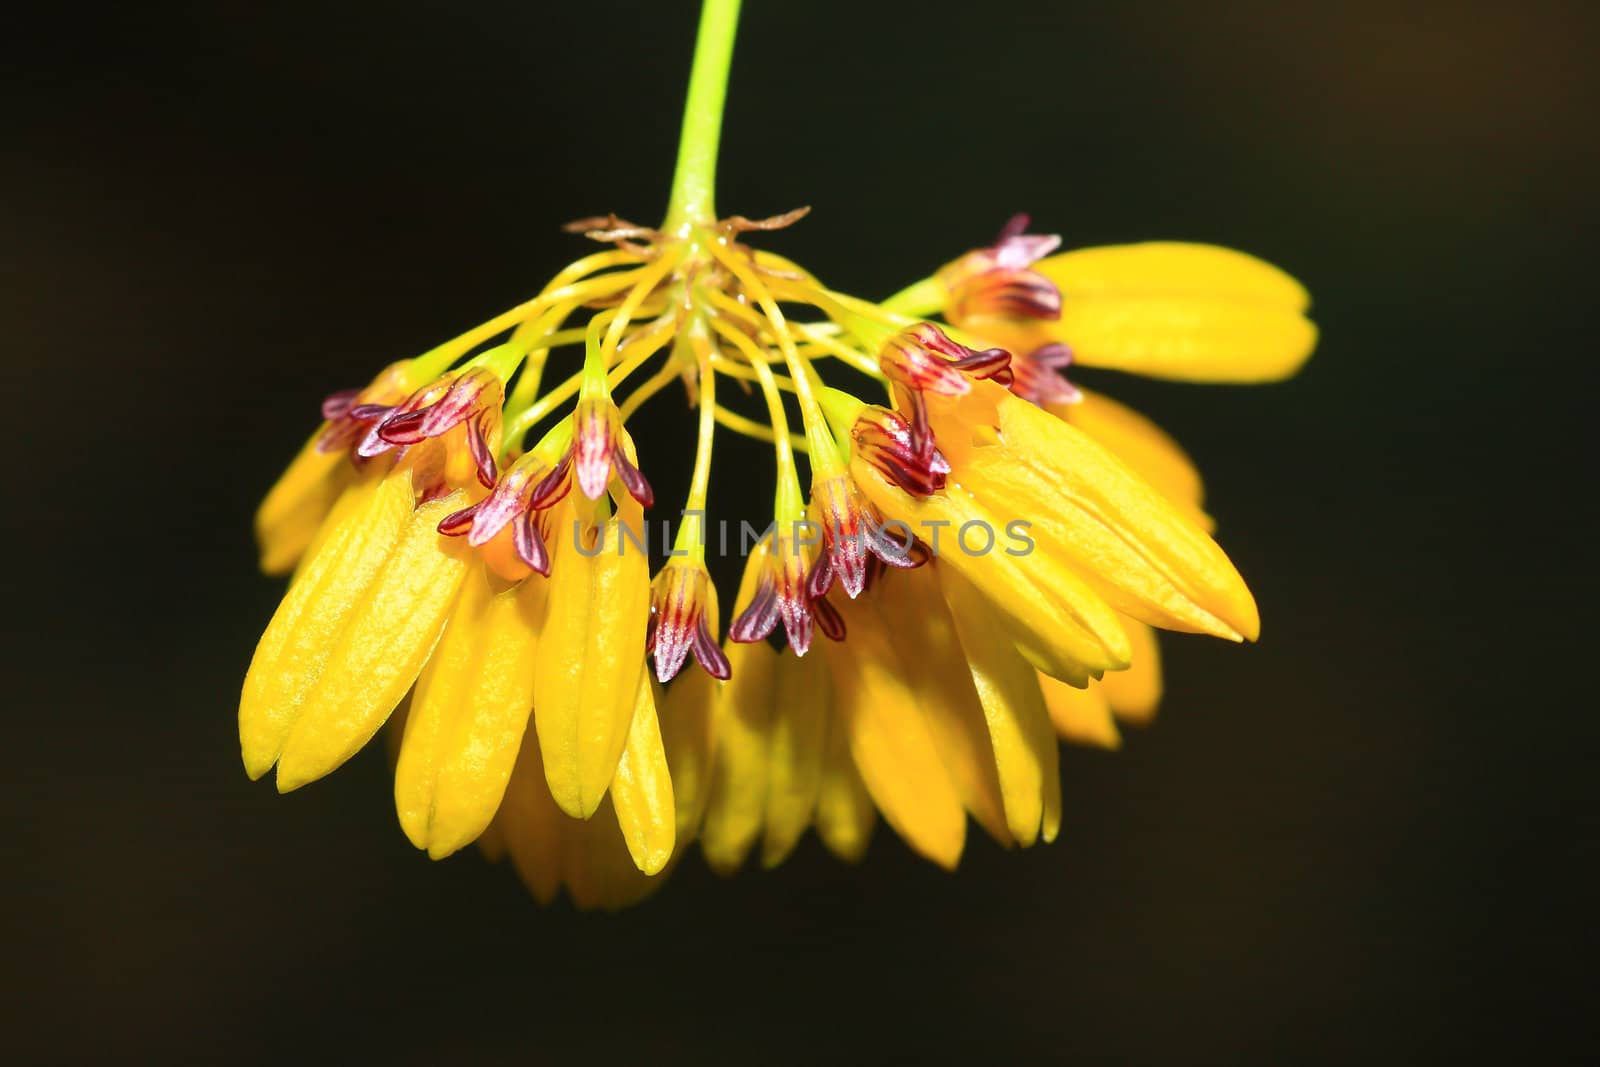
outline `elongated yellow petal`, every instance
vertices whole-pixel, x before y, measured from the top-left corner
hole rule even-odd
[[[255,529],[262,571],[270,575],[287,574],[294,568],[342,493],[356,479],[356,471],[343,452],[322,452],[317,449],[321,430],[309,439],[263,500],[255,515]]]
[[[563,827],[573,822],[557,808],[547,786],[536,731],[526,731],[496,822],[502,826],[508,851],[519,876],[539,903],[548,904],[553,901],[562,884],[564,857]]]
[[[417,684],[396,771],[395,794],[401,825],[413,843],[437,859],[455,852],[483,832],[499,807],[532,710],[534,659],[545,608],[545,583],[537,577],[505,591],[483,565],[472,565],[444,633]]]
[[[724,647],[732,668],[731,678],[720,685],[713,729],[713,752],[708,797],[700,837],[706,863],[717,873],[727,875],[737,870],[760,833],[767,790],[767,756],[777,677],[778,653],[766,643],[742,644],[727,642]]]
[[[401,700],[383,727],[385,753],[391,774],[397,767],[404,734],[409,720],[410,696]]]
[[[1063,740],[1111,749],[1120,748],[1121,740],[1102,688],[1096,683],[1085,689],[1074,688],[1041,673],[1039,681],[1052,723],[1057,733]]]
[[[657,719],[653,685],[647,672],[641,671],[638,677],[636,704],[626,743],[611,784],[611,799],[616,821],[634,865],[645,875],[655,875],[663,869],[674,852],[677,815],[668,764]]]
[[[1215,246],[1174,242],[1154,242],[1074,251],[1047,258],[1034,266],[1062,289],[1061,319],[1045,328],[1072,347],[1077,363],[1175,379],[1217,382],[1260,382],[1295,374],[1315,346],[1317,329],[1303,314],[1310,302],[1305,290],[1286,273],[1254,257]]]
[[[1052,843],[1057,839],[1062,821],[1062,791],[1059,771],[1046,779],[1040,838],[1046,844]]]
[[[1213,540],[1164,497],[1083,432],[1018,397],[1003,394],[997,403],[1001,444],[974,448],[952,472],[993,510],[1026,518],[1043,555],[1064,557],[1110,605],[1142,621],[1169,628],[1208,633],[1230,639],[1254,638],[1260,629],[1255,601],[1230,561]]]
[[[1283,270],[1254,256],[1220,246],[1189,242],[1151,241],[1074,250],[1049,256],[1032,267],[1048,277],[1068,295],[1084,299],[1137,293],[1206,296],[1237,302],[1304,311],[1310,307],[1310,296],[1303,286]]]
[[[901,667],[905,684],[912,694],[911,706],[920,713],[965,808],[996,841],[1008,847],[1012,844],[999,775],[982,705],[949,611],[941,594],[935,565],[886,575],[872,596],[865,599],[865,606],[874,610]]]
[[[415,681],[439,637],[466,570],[467,547],[457,539],[443,537],[435,529],[442,518],[462,505],[461,495],[455,493],[417,508],[409,517],[400,538],[328,651],[323,669],[303,699],[300,713],[284,741],[276,772],[279,791],[289,791],[331,772],[367,743]]]
[[[835,712],[828,717],[821,779],[819,783],[815,817],[816,830],[825,847],[837,857],[847,862],[857,863],[867,851],[876,819],[876,810],[850,752],[848,732],[839,714]]]
[[[1154,718],[1162,696],[1163,682],[1158,641],[1154,631],[1144,624],[1128,619],[1126,627],[1133,649],[1132,663],[1127,670],[1107,673],[1100,682],[1100,688],[1116,718],[1136,724],[1146,723]]]
[[[666,881],[664,874],[651,876],[641,872],[634,862],[613,805],[614,795],[608,793],[593,818],[582,821],[565,819],[563,862],[564,882],[576,908],[587,910],[596,909],[612,911],[631,906],[647,897]]]
[[[676,837],[680,848],[698,835],[707,800],[711,771],[713,722],[719,683],[700,669],[684,670],[667,688],[659,706],[658,718],[672,782],[677,811]]]
[[[488,862],[499,863],[507,854],[507,840],[502,820],[497,815],[477,838],[476,842],[481,853]]]
[[[410,472],[391,472],[388,464],[382,469],[371,469],[378,467],[378,460],[368,466],[337,498],[296,563],[290,577],[290,587],[299,582],[324,544],[348,523],[352,514],[370,506],[371,496],[379,483],[390,477],[397,479],[410,477]]]
[[[1082,397],[1079,403],[1050,405],[1047,410],[1081,429],[1174,503],[1189,506],[1185,513],[1208,533],[1214,525],[1210,517],[1203,512],[1203,485],[1198,471],[1186,453],[1165,431],[1141,414],[1103,395],[1081,389]]]
[[[325,668],[337,639],[396,545],[412,514],[412,492],[408,474],[366,483],[351,492],[351,503],[281,601],[258,644],[243,685],[238,716],[244,766],[252,780],[263,776],[276,762],[307,695]]]
[[[1116,613],[1065,564],[1008,533],[1012,522],[1027,522],[1028,511],[1001,519],[983,508],[966,489],[956,483],[929,498],[915,498],[884,479],[873,467],[857,458],[851,462],[852,477],[887,519],[906,523],[916,535],[931,541],[931,530],[942,529],[941,558],[976,584],[1003,619],[1014,640],[1034,665],[1056,676],[1084,685],[1092,673],[1125,667],[1130,650]],[[969,525],[996,533],[996,546],[989,552],[967,552],[950,543]]]
[[[493,595],[482,566],[471,566],[439,641],[417,681],[405,712],[403,731],[395,753],[394,771],[396,812],[402,829],[415,848],[429,849],[434,799],[440,763],[449,756],[449,743],[461,731],[462,719],[470,714],[470,692],[478,683],[477,667],[483,623]],[[388,722],[386,732],[391,737],[399,711]]]
[[[1054,806],[1059,812],[1060,794],[1057,745],[1035,671],[1019,653],[981,594],[955,569],[937,564],[935,568],[960,640],[960,650],[968,666],[985,717],[1003,799],[1005,817],[1012,836],[1025,847],[1034,843],[1040,832],[1048,795],[1054,792]]]
[[[823,655],[796,656],[787,650],[779,654],[775,683],[776,693],[768,739],[768,775],[761,860],[765,868],[778,866],[792,851],[812,819],[821,779],[827,721],[831,714],[831,687]]]
[[[622,534],[622,519],[614,517],[604,523],[592,548],[580,549],[571,523],[558,529],[550,582],[547,622],[537,653],[534,697],[535,721],[551,793],[562,810],[576,818],[593,816],[608,787],[625,744],[638,693],[649,605],[648,562],[640,541]]]
[[[963,804],[907,682],[907,675],[873,610],[862,599],[840,601],[838,605],[848,631],[847,642],[823,642],[835,682],[836,706],[850,741],[850,751],[871,796],[892,827],[913,849],[949,870],[957,865],[964,845],[966,820]]]

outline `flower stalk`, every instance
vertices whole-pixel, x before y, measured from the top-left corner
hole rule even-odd
[[[683,119],[679,152],[663,231],[685,237],[689,229],[715,222],[714,187],[723,111],[741,0],[704,0]]]
[[[658,230],[607,213],[565,227],[610,247],[563,268],[531,299],[322,403],[321,421],[256,517],[264,570],[294,576],[246,674],[238,719],[245,771],[293,790],[337,768],[394,715],[397,813],[410,841],[437,859],[477,839],[490,855],[508,854],[541,901],[564,885],[581,907],[618,907],[641,898],[696,838],[714,870],[731,871],[759,838],[764,864],[780,863],[809,823],[840,857],[859,859],[878,811],[914,849],[947,868],[960,858],[968,815],[1004,845],[1049,842],[1061,824],[1055,738],[1116,747],[1116,720],[1147,721],[1162,693],[1154,627],[1253,641],[1260,627],[1254,597],[1211,536],[1198,475],[1180,449],[1147,420],[1065,377],[1098,367],[1201,381],[1264,381],[1294,372],[1316,341],[1303,288],[1279,270],[1224,248],[1163,242],[1055,254],[1060,241],[1015,216],[998,235],[879,304],[832,289],[808,269],[750,240],[799,221],[806,207],[759,219],[715,214],[714,181],[739,0],[704,0],[666,219]],[[727,430],[772,444],[777,484],[767,533],[739,547],[747,565],[726,624],[706,559],[715,436]],[[675,542],[652,576],[647,519],[662,442],[630,418],[676,380],[697,412],[692,476]]]

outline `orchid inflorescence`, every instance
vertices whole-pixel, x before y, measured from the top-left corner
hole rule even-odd
[[[511,859],[541,900],[564,887],[581,906],[617,906],[641,897],[694,838],[717,870],[736,869],[759,839],[767,865],[782,861],[809,825],[837,855],[859,857],[878,811],[915,850],[948,867],[960,858],[968,813],[1005,845],[1053,839],[1061,821],[1056,737],[1115,745],[1114,717],[1148,719],[1161,689],[1152,627],[1253,640],[1260,626],[1251,593],[1210,535],[1192,465],[1164,434],[1128,410],[1067,380],[1076,365],[1200,380],[1260,381],[1293,373],[1315,343],[1303,289],[1269,264],[1212,246],[1159,243],[1061,253],[1019,215],[995,239],[881,303],[835,291],[802,266],[752,243],[805,215],[718,218],[711,209],[710,174],[736,3],[711,0],[704,15],[672,207],[660,228],[603,216],[568,227],[606,246],[557,273],[532,299],[323,403],[323,423],[264,502],[256,520],[264,570],[295,575],[256,652],[240,702],[245,768],[290,790],[325,775],[361,749],[410,694],[395,758],[396,803],[406,835],[437,859],[474,841]],[[750,552],[725,633],[707,558],[707,505],[718,429],[770,441],[778,480],[769,528]],[[642,404],[679,382],[698,413],[692,476],[672,550],[651,579],[644,527],[659,450],[636,443],[628,427]],[[728,381],[764,400],[764,422],[720,402]],[[987,530],[985,550],[940,549],[936,536]],[[581,348],[579,368],[553,384],[546,369]],[[994,549],[997,530],[1017,535],[1028,551]],[[875,401],[839,386],[880,382]]]

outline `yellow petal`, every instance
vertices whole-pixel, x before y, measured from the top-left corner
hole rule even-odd
[[[286,574],[294,568],[345,488],[355,480],[356,472],[344,451],[324,452],[317,449],[320,429],[306,443],[263,500],[254,518],[262,571],[269,575]]]
[[[1141,414],[1101,394],[1082,389],[1082,399],[1078,403],[1052,405],[1047,409],[1085,432],[1171,501],[1192,507],[1188,515],[1209,532],[1213,524],[1200,510],[1203,504],[1203,485],[1198,471],[1186,453],[1166,432]]]
[[[238,716],[244,766],[252,779],[261,777],[276,762],[306,696],[326,666],[336,640],[388,558],[412,516],[412,492],[408,473],[362,484],[350,493],[348,508],[327,533],[317,551],[307,559],[300,577],[290,586],[259,641],[243,685]]]
[[[866,852],[876,819],[876,811],[851,755],[847,729],[836,711],[828,717],[822,770],[816,805],[815,824],[819,838],[834,855],[847,862],[857,863]]]
[[[442,638],[418,680],[395,777],[395,798],[401,824],[411,842],[437,859],[455,852],[481,834],[498,809],[531,713],[535,651],[545,608],[545,583],[536,578],[504,591],[483,565],[472,565]]]
[[[290,578],[290,587],[299,581],[326,542],[349,521],[352,514],[370,506],[370,497],[376,486],[390,476],[392,465],[379,465],[379,461],[373,461],[351,483],[335,501],[296,563]],[[393,472],[393,478],[410,478],[410,472]]]
[[[1128,619],[1126,627],[1133,649],[1132,663],[1127,670],[1107,673],[1100,682],[1100,688],[1116,717],[1125,721],[1138,724],[1153,720],[1161,699],[1163,684],[1158,640],[1154,631],[1144,624]]]
[[[719,683],[703,671],[690,665],[666,688],[664,697],[658,704],[660,729],[672,781],[677,810],[676,838],[681,846],[697,836],[704,815],[711,771],[713,719]]]
[[[479,836],[476,841],[481,853],[488,862],[497,863],[507,855],[507,840],[502,821],[497,815]]]
[[[885,575],[873,595],[863,598],[863,605],[876,612],[881,627],[897,657],[906,686],[912,693],[911,705],[921,716],[965,808],[994,839],[1006,847],[1012,844],[998,771],[984,711],[949,611],[941,594],[935,565]]]
[[[1020,541],[1002,540],[1010,522],[1027,519],[1028,511],[1001,519],[983,508],[961,484],[951,484],[945,491],[926,498],[913,497],[884,479],[875,468],[857,458],[851,462],[852,477],[887,519],[906,523],[921,539],[930,540],[932,530],[942,529],[941,558],[972,581],[1001,616],[1012,637],[1034,665],[1054,675],[1083,683],[1091,674],[1126,666],[1129,649],[1116,612],[1088,587],[1072,570],[1046,553],[1025,551]],[[971,554],[951,545],[952,540],[971,522],[998,534],[994,551]]]
[[[1044,327],[1072,348],[1076,363],[1160,377],[1209,382],[1260,382],[1286,377],[1298,371],[1314,347],[1318,330],[1303,314],[1310,301],[1303,287],[1283,271],[1251,256],[1215,246],[1174,242],[1154,242],[1074,251],[1047,258],[1034,266],[1063,291],[1061,319]]]
[[[1040,839],[1048,845],[1057,839],[1062,821],[1062,796],[1059,772],[1046,781],[1045,802],[1043,806]]]
[[[546,783],[536,731],[526,731],[496,822],[502,826],[507,848],[519,876],[539,903],[547,904],[553,901],[561,885],[563,869],[563,825],[574,822],[557,808]]]
[[[653,685],[646,671],[640,671],[638,678],[636,704],[626,743],[611,784],[611,798],[616,820],[633,864],[645,875],[654,875],[663,870],[674,851],[676,815],[672,781],[657,719]]]
[[[537,652],[534,696],[535,722],[551,794],[564,812],[581,819],[594,814],[610,783],[628,735],[638,692],[649,606],[648,562],[640,542],[622,534],[622,519],[615,517],[605,522],[593,547],[579,548],[572,522],[557,522],[546,627]]]
[[[419,506],[408,518],[400,538],[334,640],[322,670],[302,702],[300,712],[283,743],[276,772],[279,791],[291,790],[330,773],[366,744],[414,682],[439,637],[465,573],[469,549],[458,539],[441,536],[435,529],[442,518],[463,505],[459,493]]]
[[[409,717],[410,699],[408,694],[396,708],[387,721],[383,729],[385,753],[391,774],[397,767],[403,738]]]
[[[1260,625],[1254,600],[1235,568],[1215,542],[1171,503],[1081,431],[1018,397],[1001,393],[997,405],[1001,444],[974,448],[952,472],[997,514],[1024,517],[1040,550],[1025,558],[1030,563],[1041,556],[1065,558],[1111,606],[1140,620],[1168,628],[1208,633],[1233,640],[1256,637]]]
[[[1047,803],[1059,813],[1060,795],[1057,745],[1035,671],[1017,650],[982,595],[954,569],[934,564],[960,640],[960,650],[968,666],[985,717],[1003,799],[1005,816],[1011,835],[1024,847],[1032,845],[1039,835]]]
[[[713,730],[713,752],[708,795],[700,839],[707,864],[719,874],[729,875],[738,869],[761,830],[767,787],[767,755],[777,676],[778,653],[766,643],[742,644],[727,642],[724,647],[732,669],[731,678],[719,687]]]
[[[765,828],[761,855],[763,867],[774,868],[790,854],[811,821],[820,785],[827,721],[831,713],[831,687],[823,655],[796,656],[787,650],[779,654],[775,683],[776,693],[768,739],[768,777],[764,816]]]
[[[1096,682],[1084,689],[1074,688],[1041,673],[1039,680],[1053,726],[1062,740],[1112,749],[1120,749],[1121,741],[1102,688]]]
[[[841,599],[838,605],[849,635],[845,642],[822,641],[835,683],[836,707],[849,740],[852,757],[871,796],[892,827],[914,850],[950,870],[957,865],[964,845],[966,821],[963,805],[907,682],[908,675],[871,608],[860,598],[854,601]]]
[[[564,818],[565,843],[563,857],[565,884],[575,907],[584,910],[596,909],[614,911],[638,903],[664,883],[665,875],[648,876],[636,866],[613,806],[613,794],[607,794],[593,818],[581,821]]]

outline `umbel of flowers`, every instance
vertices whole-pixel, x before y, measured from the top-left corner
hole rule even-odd
[[[760,220],[715,215],[710,185],[736,2],[709,0],[704,9],[671,208],[660,228],[597,217],[571,226],[604,246],[555,275],[528,301],[323,403],[321,424],[262,504],[256,523],[263,570],[292,577],[246,674],[238,718],[245,770],[290,791],[332,772],[390,724],[398,821],[412,843],[437,859],[473,843],[510,861],[541,901],[564,889],[580,907],[621,907],[647,894],[694,840],[715,870],[734,871],[758,845],[763,865],[781,863],[809,827],[841,858],[860,858],[879,815],[922,856],[954,868],[971,819],[1000,844],[1025,846],[1055,838],[1062,817],[1057,738],[1115,747],[1118,720],[1147,721],[1161,697],[1155,628],[1252,641],[1260,628],[1253,596],[1211,535],[1197,474],[1182,450],[1144,418],[1066,378],[1079,365],[1195,381],[1264,382],[1294,373],[1315,345],[1304,289],[1278,269],[1240,253],[1192,243],[1149,243],[1066,252],[1016,218],[996,238],[879,304],[836,291],[803,266],[754,246],[754,234],[793,224],[804,211]],[[754,547],[726,617],[707,567],[714,444],[720,431],[770,441],[778,481],[768,531]],[[678,385],[695,409],[692,483],[684,501],[657,502],[647,476],[672,442],[634,440],[628,425],[641,404]],[[651,575],[644,517],[662,502],[684,516],[667,562]],[[761,398],[764,419],[736,411],[728,385]]]

